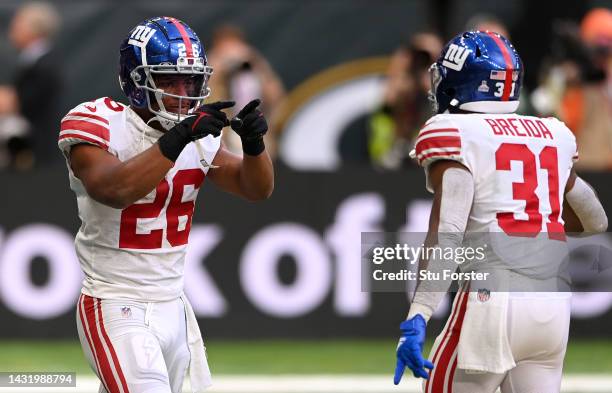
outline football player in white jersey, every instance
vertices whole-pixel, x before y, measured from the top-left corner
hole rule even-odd
[[[491,393],[501,388],[502,393],[559,393],[570,318],[570,293],[542,290],[538,285],[557,281],[561,261],[548,256],[566,244],[566,231],[603,232],[607,227],[607,217],[592,188],[574,173],[571,165],[578,159],[575,138],[569,129],[557,119],[516,115],[523,69],[518,53],[508,40],[495,32],[463,32],[451,40],[431,68],[432,96],[437,112],[422,128],[416,142],[414,157],[425,170],[427,187],[434,195],[426,243],[430,246],[458,248],[477,233],[492,241],[484,264],[461,264],[459,268],[462,272],[489,271],[504,279],[497,282],[499,288],[474,287],[476,282],[463,282],[445,327],[436,340],[428,360],[422,356],[426,325],[448,289],[449,280],[423,280],[419,282],[406,320],[400,326],[402,333],[396,352],[397,362],[394,383],[399,383],[407,366],[415,377],[424,377],[423,390],[428,393]],[[453,271],[459,266],[436,253],[422,267],[430,272]],[[534,291],[502,291],[509,282],[519,282]]]
[[[209,94],[208,82],[213,70],[207,63],[203,47],[195,32],[184,23],[172,17],[156,17],[144,21],[133,28],[120,47],[120,84],[129,101],[127,106],[105,97],[78,105],[63,118],[58,143],[68,165],[70,186],[77,196],[78,210],[82,224],[76,236],[75,246],[85,277],[77,309],[77,327],[83,350],[92,368],[101,380],[100,392],[117,393],[160,392],[180,392],[187,369],[193,391],[198,393],[211,384],[211,380],[202,338],[192,308],[183,293],[183,275],[186,250],[196,196],[202,183],[207,178],[220,188],[250,200],[266,199],[273,190],[273,165],[262,141],[268,126],[255,100],[248,104],[230,121],[222,110],[233,106],[232,102],[202,103]],[[244,153],[242,157],[228,152],[221,143],[221,130],[228,125],[240,136]]]

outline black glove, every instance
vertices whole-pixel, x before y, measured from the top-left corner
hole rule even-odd
[[[187,144],[198,139],[203,138],[209,135],[216,137],[220,135],[222,128],[229,125],[229,121],[226,114],[221,110],[234,106],[236,102],[230,101],[222,101],[200,106],[193,114],[189,116],[166,132],[158,141],[159,146],[162,153],[165,157],[174,162]]]
[[[255,99],[248,103],[230,122],[232,129],[240,136],[244,153],[248,155],[255,156],[259,155],[265,148],[263,137],[268,130],[267,122],[261,111],[257,109],[260,103],[260,99]]]

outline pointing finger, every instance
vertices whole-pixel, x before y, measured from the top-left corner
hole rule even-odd
[[[236,102],[232,101],[220,101],[209,104],[205,104],[210,108],[218,110],[230,108],[234,106]]]
[[[238,118],[243,119],[246,115],[259,106],[261,102],[260,99],[254,99],[244,106],[237,115]]]

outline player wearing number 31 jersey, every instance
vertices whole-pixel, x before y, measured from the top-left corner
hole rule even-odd
[[[419,283],[406,320],[399,325],[402,333],[397,349],[397,364],[394,382],[399,383],[407,366],[415,377],[426,379],[422,389],[428,393],[489,393],[501,388],[502,393],[559,392],[569,325],[569,294],[547,290],[549,282],[557,286],[562,258],[554,258],[554,251],[565,246],[566,231],[603,232],[607,226],[607,217],[592,188],[573,173],[573,162],[578,159],[575,138],[569,129],[557,119],[521,116],[514,113],[518,106],[523,67],[517,52],[508,40],[496,33],[476,31],[460,34],[448,43],[430,70],[432,78],[432,95],[437,114],[426,123],[418,135],[413,156],[425,170],[427,188],[434,196],[426,244],[431,246],[458,248],[486,239],[486,259],[479,264],[470,262],[458,264],[435,254],[422,264],[427,271],[440,274],[446,270],[488,272],[499,281],[462,282],[444,331],[437,337],[429,359],[422,356],[426,325],[450,285],[448,280],[424,280]],[[513,291],[512,285],[520,282],[521,291]]]
[[[273,168],[262,139],[268,128],[266,121],[258,109],[259,100],[251,101],[230,121],[222,110],[234,106],[233,102],[203,103],[209,94],[208,81],[212,73],[199,38],[185,23],[169,16],[147,19],[133,29],[120,47],[120,84],[129,101],[128,106],[104,97],[75,106],[62,120],[58,143],[68,165],[70,186],[77,196],[78,212],[82,223],[75,240],[77,255],[85,275],[82,292],[77,307],[77,328],[85,355],[101,382],[100,391],[110,393],[181,392],[184,376],[188,369],[193,392],[200,392],[212,383],[200,332],[193,310],[182,292],[185,256],[196,198],[205,178],[222,189],[250,200],[266,199],[273,190]],[[243,156],[234,155],[223,147],[220,136],[223,128],[229,125],[242,139]]]

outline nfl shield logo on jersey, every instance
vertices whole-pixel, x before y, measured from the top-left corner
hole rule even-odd
[[[479,301],[481,302],[485,302],[489,300],[490,298],[490,291],[486,289],[479,289],[477,295]]]
[[[132,315],[131,308],[127,306],[123,306],[122,308],[121,306],[121,314],[123,318],[131,318]]]

